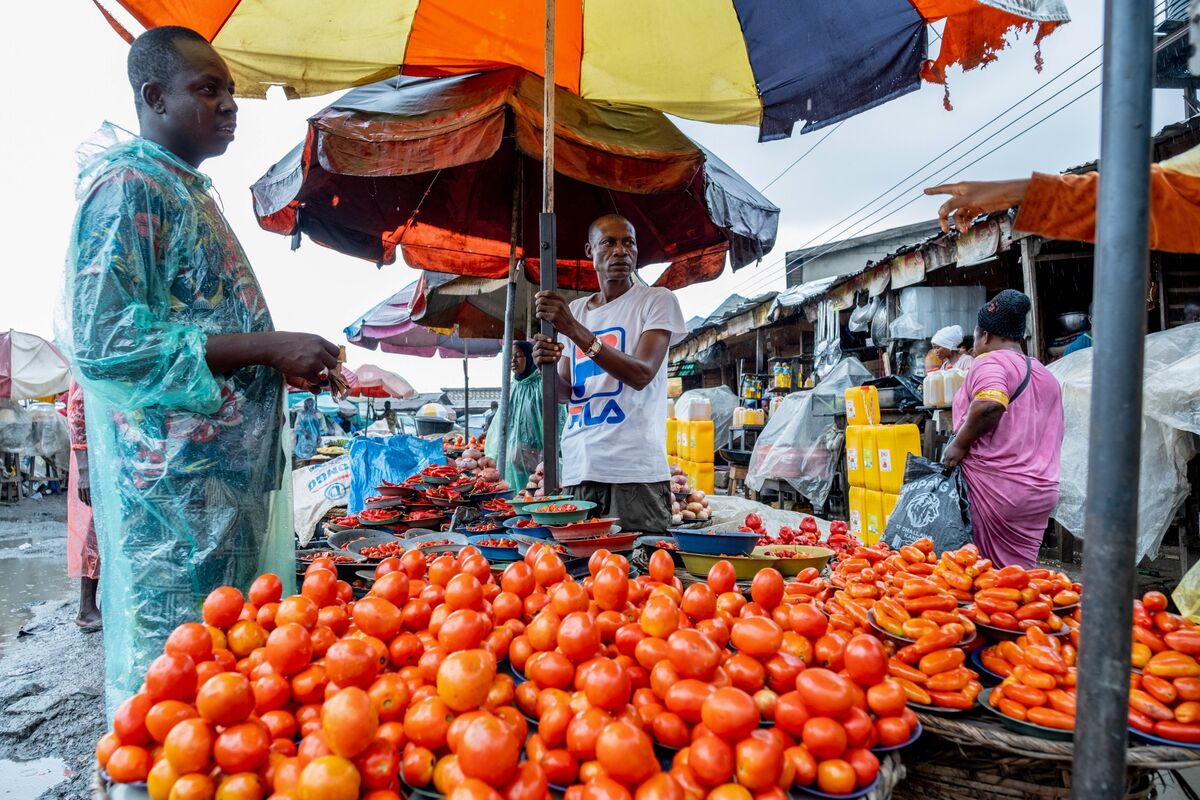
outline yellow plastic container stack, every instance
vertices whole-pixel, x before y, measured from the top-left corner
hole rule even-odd
[[[713,420],[697,420],[689,423],[689,444],[690,458],[697,463],[712,465],[714,461],[715,451],[715,429]]]
[[[704,492],[707,494],[713,494],[715,485],[714,463],[710,462],[695,462],[695,479],[692,484],[693,488]]]
[[[915,424],[877,426],[875,430],[876,447],[875,456],[878,470],[879,488],[883,493],[898,494],[903,484],[905,467],[909,455],[921,455],[920,431]]]
[[[691,461],[690,436],[690,426],[694,423],[680,418],[677,422],[677,454],[681,461]]]
[[[884,426],[874,425],[863,425],[862,430],[862,449],[861,453],[863,473],[863,487],[869,490],[880,491],[880,478],[878,466],[877,447],[878,431]]]
[[[667,419],[667,439],[666,443],[668,456],[676,456],[678,453],[678,427],[679,421],[672,416]]]
[[[844,395],[848,426],[859,425],[879,425],[880,419],[878,392],[875,386],[860,386],[846,389]]]
[[[848,426],[845,433],[846,445],[847,478],[850,485],[861,487],[865,485],[865,481],[863,465],[863,426]]]
[[[849,518],[848,525],[850,533],[861,539],[865,538],[864,534],[866,521],[866,490],[858,486],[851,486],[849,494]]]
[[[882,497],[884,528],[885,530],[888,521],[892,515],[898,502],[899,498],[899,494],[890,494],[884,493]]]
[[[878,542],[883,533],[885,525],[883,510],[883,493],[869,490],[864,492],[865,516],[864,531],[862,537],[865,544],[872,545]]]

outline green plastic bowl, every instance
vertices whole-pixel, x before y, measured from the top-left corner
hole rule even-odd
[[[529,514],[535,522],[548,526],[559,526],[584,520],[588,517],[588,512],[596,507],[596,503],[588,501],[555,501],[526,507],[524,512]],[[569,503],[576,507],[576,511],[544,512],[540,510],[545,507],[565,503]]]

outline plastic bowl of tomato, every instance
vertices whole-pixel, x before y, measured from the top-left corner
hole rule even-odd
[[[608,535],[614,531],[619,520],[618,518],[591,518],[564,525],[548,526],[555,540],[563,542],[574,541]]]
[[[518,550],[518,541],[494,531],[488,533],[468,536],[468,542],[478,548],[483,556],[492,561],[515,561],[520,560],[521,556]]]
[[[503,520],[502,523],[503,527],[513,532],[540,539],[551,539],[552,535],[549,527],[539,524],[535,522],[527,516],[514,516]]]
[[[388,525],[400,521],[402,515],[399,509],[393,508],[375,509],[373,508],[364,510],[358,514],[359,521],[361,525],[372,526],[377,526]]]
[[[509,499],[510,504],[516,513],[522,515],[527,514],[529,508],[536,506],[554,502],[563,502],[572,500],[572,495],[564,494],[535,498],[531,498],[525,495],[517,495]]]
[[[534,522],[548,526],[561,526],[586,519],[589,511],[596,507],[596,503],[588,501],[557,501],[544,503],[527,507],[524,512],[530,514]]]

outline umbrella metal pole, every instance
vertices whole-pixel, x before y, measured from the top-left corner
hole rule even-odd
[[[466,441],[469,443],[471,434],[469,429],[470,413],[469,374],[468,370],[469,350],[469,343],[464,337],[463,339],[456,325],[456,331],[463,343],[463,365],[464,387],[464,432]]]
[[[555,0],[546,0],[545,7],[546,28],[545,43],[543,138],[543,205],[539,220],[540,244],[540,291],[556,290],[556,229],[554,209],[555,29]],[[542,369],[542,387],[544,488],[547,495],[555,493],[559,487],[558,434],[556,427],[558,416],[557,382],[558,382],[557,364],[543,364]],[[557,336],[553,326],[545,321],[540,321],[540,334],[551,337]]]
[[[499,446],[497,452],[497,468],[502,479],[506,476],[508,442],[510,431],[510,399],[512,375],[511,367],[514,333],[514,321],[517,283],[516,258],[516,251],[519,234],[519,207],[521,192],[521,157],[519,151],[516,156],[516,176],[514,182],[509,261],[509,272],[506,293],[502,358],[501,395],[498,412],[500,418],[499,435]],[[519,491],[525,488],[515,486],[511,489]],[[493,426],[497,422],[493,418]]]
[[[1140,0],[1107,0],[1105,14],[1100,173],[1098,193],[1094,296],[1096,327],[1093,363],[1096,377],[1103,364],[1104,381],[1094,381],[1090,411],[1088,480],[1085,517],[1086,545],[1083,566],[1084,601],[1079,659],[1078,721],[1075,730],[1072,799],[1124,797],[1126,781],[1126,737],[1133,596],[1135,589],[1140,446],[1148,258],[1149,184],[1153,66],[1153,4]]]

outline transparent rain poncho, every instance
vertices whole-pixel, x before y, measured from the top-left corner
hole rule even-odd
[[[200,619],[200,604],[211,589],[227,583],[245,591],[257,573],[276,572],[290,593],[295,583],[288,468],[283,440],[283,390],[279,373],[259,365],[217,377],[205,363],[206,342],[209,335],[270,331],[273,326],[262,293],[239,244],[209,192],[211,180],[158,145],[107,126],[80,150],[79,208],[73,228],[56,338],[85,394],[93,505],[101,553],[107,713],[140,687],[145,670],[176,625]]]
[[[525,488],[531,475],[542,460],[543,451],[542,408],[541,403],[542,383],[540,371],[535,369],[526,377],[520,380],[514,376],[510,390],[507,452],[504,478],[515,492]],[[500,436],[499,425],[494,422],[485,443],[485,453],[498,460]],[[559,420],[555,430],[561,432],[566,420],[565,406],[558,404]]]

